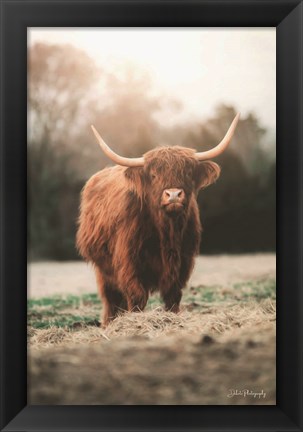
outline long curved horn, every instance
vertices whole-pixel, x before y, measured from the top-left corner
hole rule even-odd
[[[120,156],[117,154],[112,150],[110,148],[103,140],[93,125],[91,125],[91,127],[98,142],[101,148],[106,155],[114,162],[119,165],[130,167],[136,167],[143,166],[144,164],[144,159],[143,157],[137,158],[128,158]]]
[[[240,113],[238,113],[231,124],[225,136],[221,142],[215,147],[207,151],[201,152],[197,152],[195,155],[197,159],[201,161],[204,160],[213,158],[219,155],[226,149],[230,142],[234,134],[240,115]]]

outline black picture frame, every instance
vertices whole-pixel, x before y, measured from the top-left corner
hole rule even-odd
[[[221,0],[155,1],[41,0],[1,0],[1,261],[1,427],[3,431],[69,430],[78,431],[134,431],[225,430],[302,431],[302,272],[302,168],[303,164],[302,149],[302,62],[303,6],[300,0]],[[27,88],[27,27],[46,27],[213,27],[241,27],[272,26],[277,28],[277,305],[278,314],[277,335],[277,406],[27,406],[26,320],[27,238],[26,166]]]

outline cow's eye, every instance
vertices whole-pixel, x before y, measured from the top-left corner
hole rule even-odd
[[[155,173],[151,173],[151,178],[154,180],[156,178],[156,174]]]

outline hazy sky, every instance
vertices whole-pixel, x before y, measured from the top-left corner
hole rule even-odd
[[[60,28],[49,29],[36,28],[29,30],[28,39],[30,44],[40,41],[51,43],[69,43],[84,50],[99,64],[113,70],[128,60],[150,75],[156,92],[177,98],[183,103],[184,109],[181,116],[169,119],[173,121],[202,119],[211,115],[218,103],[231,104],[244,115],[250,110],[254,111],[264,126],[275,128],[276,110],[276,35],[275,28],[250,28],[156,29],[105,29],[90,28],[86,29]]]

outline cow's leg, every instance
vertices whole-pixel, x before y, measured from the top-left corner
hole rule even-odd
[[[194,263],[193,254],[187,256],[182,258],[181,266],[180,270],[179,275],[175,284],[171,285],[168,281],[162,280],[160,291],[165,304],[165,310],[175,312],[173,313],[178,313],[180,309],[179,307],[182,296],[182,289],[186,284],[189,278],[193,268]]]
[[[126,288],[126,295],[127,301],[128,311],[133,312],[143,311],[146,305],[148,298],[148,292],[144,290],[143,285],[142,287],[141,283],[135,278],[127,282],[125,286]]]
[[[161,291],[161,295],[165,305],[165,309],[166,311],[170,311],[176,313],[178,313],[180,309],[179,307],[182,295],[182,291],[179,287],[173,286],[168,289],[162,290]]]
[[[105,327],[120,313],[127,309],[127,303],[125,298],[122,293],[118,290],[112,282],[104,276],[99,268],[96,268],[96,276],[99,294],[101,298],[103,306],[103,313],[101,318],[102,326]]]

